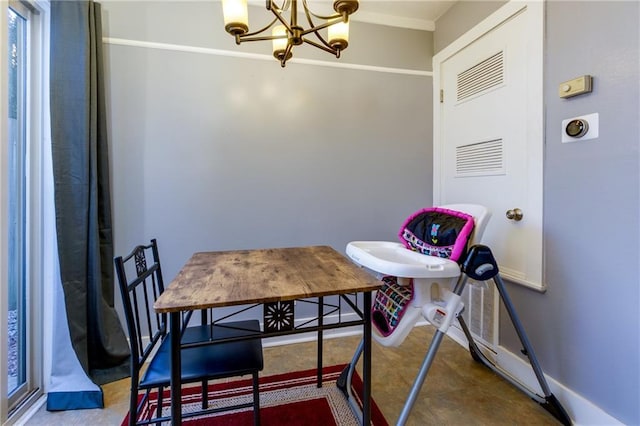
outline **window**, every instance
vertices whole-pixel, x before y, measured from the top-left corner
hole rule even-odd
[[[12,421],[26,410],[42,393],[42,337],[40,296],[42,292],[41,242],[41,166],[40,162],[42,147],[43,52],[43,12],[37,5],[22,1],[9,1],[6,13],[1,15],[6,21],[0,26],[4,33],[0,38],[5,45],[1,51],[7,53],[6,65],[1,68],[6,75],[7,86],[0,91],[5,97],[7,109],[1,123],[5,129],[2,138],[5,149],[0,152],[6,159],[6,170],[0,180],[7,204],[5,209],[7,229],[2,230],[7,242],[6,257],[3,261],[7,265],[6,282],[2,282],[2,294],[7,296],[6,312],[2,313],[8,342],[0,345],[7,359],[7,367],[1,369],[7,384],[7,393],[1,397],[6,400],[8,412],[1,412],[0,422]]]
[[[8,202],[9,221],[8,225],[9,245],[8,255],[9,259],[8,276],[9,289],[8,306],[8,389],[9,396],[15,393],[26,381],[26,336],[25,332],[26,320],[25,316],[26,294],[25,269],[26,229],[26,199],[25,168],[26,146],[25,142],[26,102],[25,80],[26,76],[26,34],[27,20],[9,7],[8,16],[9,41],[8,104],[8,136],[9,144],[8,161],[9,179]]]

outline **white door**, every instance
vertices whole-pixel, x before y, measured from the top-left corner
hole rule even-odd
[[[434,204],[475,203],[486,205],[493,212],[481,242],[490,247],[499,264],[502,277],[538,290],[544,290],[542,278],[542,154],[543,150],[542,125],[542,4],[511,2],[434,57],[434,93],[442,93],[434,105]]]

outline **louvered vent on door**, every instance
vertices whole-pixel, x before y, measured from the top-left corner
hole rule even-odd
[[[504,83],[504,73],[503,50],[457,75],[457,101],[461,101],[473,96],[479,94]]]
[[[504,174],[503,139],[496,139],[456,147],[455,170],[458,177],[467,175],[471,176]]]

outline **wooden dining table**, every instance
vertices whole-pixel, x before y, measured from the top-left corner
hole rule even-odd
[[[311,326],[268,329],[264,323],[260,338],[305,332],[318,332],[318,367],[321,371],[322,339],[322,330],[361,325],[363,330],[363,360],[362,364],[363,388],[361,418],[363,424],[370,425],[371,403],[371,293],[381,287],[381,282],[363,269],[329,246],[307,246],[302,247],[202,252],[194,253],[155,303],[154,308],[158,313],[168,313],[171,341],[171,414],[172,424],[181,424],[181,393],[172,390],[181,388],[180,330],[182,314],[191,311],[256,304],[260,305],[316,298],[319,302],[318,319]],[[323,300],[327,296],[339,296],[347,301],[346,305],[359,315],[356,321],[325,321]],[[354,401],[348,401],[355,410],[359,409]],[[356,301],[349,301],[348,295],[356,295]],[[359,307],[357,298],[359,294],[362,301]]]

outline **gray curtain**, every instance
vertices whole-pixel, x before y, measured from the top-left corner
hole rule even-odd
[[[100,5],[91,1],[51,1],[50,73],[50,93],[53,171],[55,198],[56,226],[61,278],[72,346],[85,372],[99,385],[128,376],[129,347],[114,306],[113,254],[108,149],[106,127]]]

